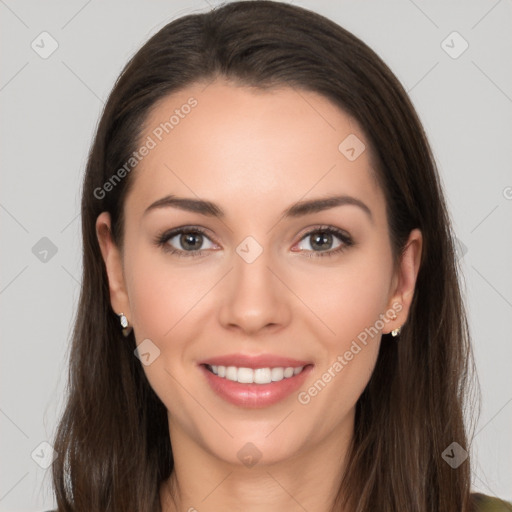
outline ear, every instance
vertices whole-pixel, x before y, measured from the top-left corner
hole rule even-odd
[[[390,300],[388,304],[388,308],[396,312],[396,318],[392,321],[387,323],[382,332],[386,334],[397,328],[402,326],[406,321],[408,316],[414,293],[416,281],[420,265],[423,242],[421,230],[417,229],[413,229],[410,234],[408,240],[400,258],[393,280]]]
[[[123,313],[131,324],[131,316],[130,311],[129,302],[124,279],[121,252],[115,243],[112,238],[110,213],[106,212],[102,212],[98,217],[96,221],[96,232],[106,270],[107,271],[111,302],[112,308],[116,314]]]

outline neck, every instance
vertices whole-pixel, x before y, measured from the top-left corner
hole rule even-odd
[[[221,460],[177,428],[170,427],[174,461],[174,467],[170,478],[161,485],[160,496],[163,512],[216,512],[220,510],[251,512],[280,512],[284,510],[294,512],[331,512],[343,473],[346,454],[351,440],[353,429],[353,416],[342,427],[342,431],[336,430],[316,444],[309,444],[304,449],[285,460],[264,464],[261,461],[250,467]]]

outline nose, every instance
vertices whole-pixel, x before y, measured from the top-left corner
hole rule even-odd
[[[267,251],[263,251],[255,260],[250,263],[236,253],[233,258],[233,269],[227,276],[222,293],[223,298],[219,313],[219,320],[223,327],[230,330],[239,330],[242,334],[254,336],[261,332],[277,331],[285,327],[289,324],[291,317],[290,301],[293,295],[283,283],[284,279],[274,267],[276,267]]]

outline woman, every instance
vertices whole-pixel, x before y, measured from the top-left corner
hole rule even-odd
[[[333,22],[302,8],[271,2],[234,2],[206,14],[185,16],[167,25],[148,41],[125,67],[109,98],[90,153],[83,187],[82,218],[84,249],[82,289],[71,354],[69,399],[53,445],[59,456],[52,468],[58,510],[120,511],[308,510],[322,512],[511,510],[505,502],[470,493],[469,441],[463,421],[471,362],[469,336],[458,281],[451,227],[431,152],[416,113],[397,79],[369,47]]]

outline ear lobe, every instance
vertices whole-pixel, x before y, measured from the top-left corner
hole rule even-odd
[[[112,238],[111,227],[111,218],[109,212],[102,212],[98,217],[96,221],[96,233],[103,259],[107,271],[111,305],[113,310],[118,314],[122,312],[130,321],[130,313],[129,302],[124,279],[121,253]]]
[[[397,272],[394,278],[395,288],[389,303],[388,307],[395,311],[397,315],[395,320],[388,323],[383,331],[386,334],[391,331],[400,327],[406,322],[414,294],[417,277],[420,266],[423,242],[421,230],[415,229],[411,231],[403,252],[401,256]]]

